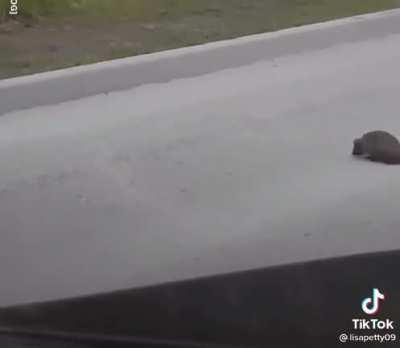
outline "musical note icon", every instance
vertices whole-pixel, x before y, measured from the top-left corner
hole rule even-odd
[[[380,300],[384,300],[385,298],[384,294],[379,291],[379,289],[375,288],[374,287],[372,295],[372,299],[368,297],[363,300],[361,305],[362,309],[365,313],[369,315],[373,315],[377,313],[379,309],[379,302]]]

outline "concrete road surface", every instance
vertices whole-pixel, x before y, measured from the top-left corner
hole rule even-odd
[[[353,138],[368,130],[385,129],[400,137],[400,24],[397,32],[351,41],[339,41],[324,48],[312,48],[192,78],[184,78],[59,104],[10,113],[0,117],[0,306],[68,297],[251,268],[365,252],[400,248],[400,168],[354,159],[350,155]]]

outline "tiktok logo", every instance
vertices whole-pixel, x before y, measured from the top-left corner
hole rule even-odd
[[[379,291],[379,289],[375,288],[373,290],[372,297],[370,298],[368,297],[363,300],[361,305],[362,309],[365,313],[369,315],[373,315],[377,313],[378,312],[380,303],[379,302],[380,300],[384,300],[385,298],[384,294]]]

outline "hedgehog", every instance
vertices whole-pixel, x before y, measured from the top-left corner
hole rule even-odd
[[[362,157],[370,160],[375,162],[379,162],[387,164],[400,164],[400,143],[395,136],[385,131],[380,130],[376,130],[364,134],[361,138],[358,138],[353,141],[353,148],[352,155]]]

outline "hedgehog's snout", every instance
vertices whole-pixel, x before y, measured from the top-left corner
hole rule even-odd
[[[363,153],[361,141],[360,139],[355,139],[353,142],[353,148],[352,155],[358,156],[356,155],[362,155]]]

